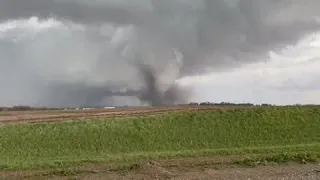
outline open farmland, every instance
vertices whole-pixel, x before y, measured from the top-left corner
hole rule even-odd
[[[125,107],[121,108],[101,109],[103,108],[98,109],[76,110],[77,109],[57,110],[48,110],[42,111],[38,110],[18,111],[0,111],[0,123],[9,123],[26,122],[31,123],[48,122],[52,122],[68,120],[84,120],[97,118],[129,116],[136,116],[151,115],[162,114],[170,112],[185,111],[211,110],[222,109],[240,109],[249,108],[246,106],[190,106],[187,105],[183,106],[161,107],[154,108],[152,107],[131,107],[127,108]]]
[[[253,173],[262,173],[262,176],[275,171],[270,167],[261,167],[258,165],[270,165],[288,162],[311,163],[316,162],[320,157],[320,108],[315,106],[267,107],[241,108],[199,107],[186,107],[155,108],[116,110],[61,111],[9,112],[2,112],[1,117],[2,124],[0,132],[0,168],[4,171],[3,175],[6,179],[13,178],[19,179],[23,178],[51,178],[106,179],[130,179],[199,179],[207,179],[228,177],[233,174],[228,174],[224,168],[231,172],[236,173],[238,166],[248,165],[253,166],[259,166]],[[318,172],[318,166],[313,164],[302,166],[295,164],[288,169],[288,176],[299,177],[291,172],[301,172],[310,171],[311,174]],[[7,123],[11,122],[39,122],[44,117],[51,117],[43,121],[64,120],[91,119],[91,121],[73,121],[54,123]],[[29,170],[21,174],[15,172]],[[247,178],[246,174],[238,175]],[[289,167],[281,167],[285,169]]]

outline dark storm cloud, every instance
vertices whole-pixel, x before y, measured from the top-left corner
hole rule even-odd
[[[61,25],[33,34],[29,28],[15,28],[3,32],[0,41],[1,84],[6,84],[6,88],[1,90],[0,99],[7,104],[19,103],[61,105],[71,104],[75,105],[94,104],[109,96],[135,96],[154,105],[159,104],[166,104],[166,99],[173,99],[182,93],[174,82],[177,78],[240,66],[244,64],[264,59],[269,51],[277,51],[286,46],[293,44],[305,35],[318,31],[320,26],[316,19],[320,14],[320,0],[220,0],[139,0],[132,1],[110,0],[98,0],[94,1],[76,0],[0,0],[0,19],[4,21],[16,19],[27,19],[34,16],[44,19],[52,17],[61,22]],[[128,89],[119,94],[120,89]],[[11,40],[18,38],[23,39],[18,41]],[[137,68],[136,64],[143,64]]]

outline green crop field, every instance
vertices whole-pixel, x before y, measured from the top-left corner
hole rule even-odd
[[[107,119],[40,124],[8,124],[0,126],[0,169],[14,170],[64,167],[86,163],[103,162],[107,163],[122,162],[130,162],[149,159],[195,156],[211,156],[263,154],[277,155],[282,154],[304,155],[314,159],[319,158],[320,152],[320,107],[293,106],[291,107],[263,107],[238,110],[219,110],[184,112],[178,112],[159,115],[140,117],[127,117]]]

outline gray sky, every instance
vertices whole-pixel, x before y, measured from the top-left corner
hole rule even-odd
[[[280,105],[287,104],[320,104],[320,82],[319,84],[320,73],[319,69],[320,65],[320,34],[314,36],[314,38],[307,38],[300,42],[296,45],[285,50],[279,55],[271,53],[269,61],[255,63],[238,68],[230,72],[216,73],[204,76],[188,78],[182,80],[183,83],[191,83],[195,85],[196,89],[195,97],[191,98],[197,101],[212,101],[217,102],[224,101],[241,102],[264,103],[266,102]]]
[[[152,66],[155,70],[162,84],[162,88],[180,78],[214,72],[222,74],[218,78],[230,76],[225,73],[252,63],[268,61],[267,55],[271,51],[279,52],[283,48],[295,44],[306,35],[317,32],[320,27],[319,20],[315,19],[320,16],[320,0],[209,0],[137,0],[133,1],[107,0],[88,1],[82,0],[1,0],[0,5],[0,76],[0,83],[4,86],[0,90],[0,101],[4,105],[24,104],[33,105],[52,105],[57,106],[90,104],[101,103],[100,99],[105,99],[104,104],[122,103],[116,98],[108,98],[108,92],[119,91],[125,88],[132,89],[139,89],[143,84],[137,69],[134,64],[143,62]],[[136,99],[129,98],[126,102],[138,103]],[[214,85],[206,88],[213,89],[220,89]],[[201,92],[192,96],[197,98]]]

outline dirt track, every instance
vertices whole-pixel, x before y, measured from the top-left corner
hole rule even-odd
[[[197,167],[187,168],[180,167],[168,168],[164,168],[158,165],[148,164],[138,169],[125,174],[113,173],[102,173],[82,175],[76,176],[75,180],[76,179],[81,180],[88,180],[93,179],[100,180],[104,179],[121,180],[125,180],[129,179],[136,180],[320,180],[320,166],[315,164],[305,165],[296,165],[296,164],[276,166],[268,166],[252,168],[234,167],[220,168],[201,168]],[[58,178],[52,178],[54,179],[64,179],[60,177]]]
[[[185,159],[166,160],[158,162],[152,162],[141,164],[140,166],[129,171],[115,171],[102,164],[98,164],[88,165],[79,169],[76,173],[70,172],[53,171],[51,172],[40,171],[36,172],[14,172],[0,173],[0,179],[21,180],[19,179],[32,180],[38,179],[63,180],[67,180],[71,179],[78,180],[89,180],[93,179],[98,180],[125,180],[129,179],[134,180],[320,180],[320,164],[298,164],[294,163],[283,165],[279,165],[261,166],[253,168],[247,167],[242,167],[237,165],[225,164],[216,165],[208,164],[202,164],[203,161],[215,161],[220,159],[209,159],[209,160],[202,158],[187,158]]]
[[[170,107],[146,107],[126,108],[104,109],[77,110],[58,110],[36,111],[8,111],[0,112],[0,123],[15,123],[22,122],[31,123],[48,122],[52,122],[68,120],[80,120],[94,118],[108,117],[129,116],[134,116],[149,115],[158,114],[175,111],[190,111],[205,110],[220,109],[224,109],[245,108],[243,107],[234,107],[206,106],[174,106]]]

